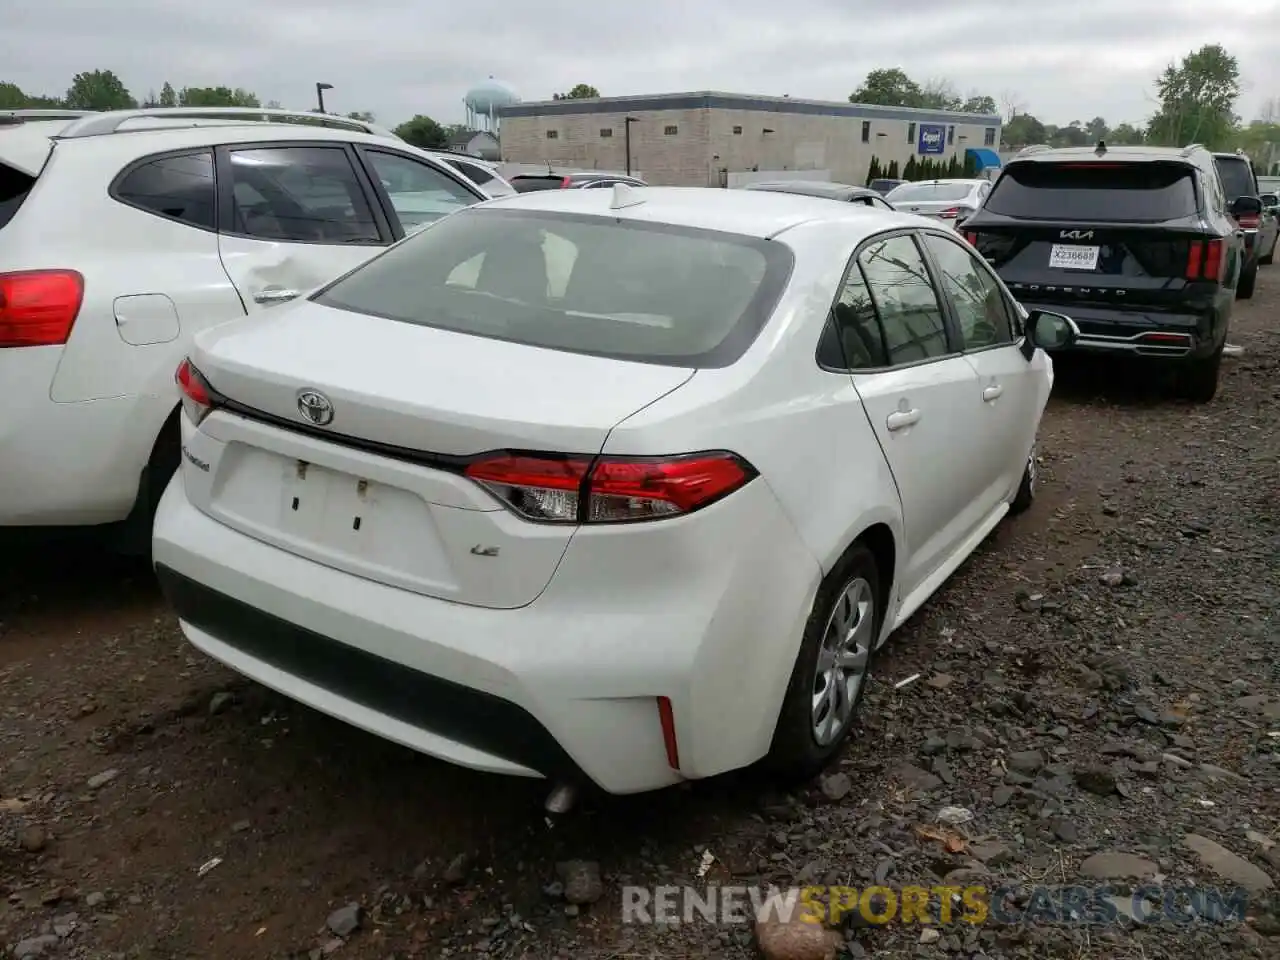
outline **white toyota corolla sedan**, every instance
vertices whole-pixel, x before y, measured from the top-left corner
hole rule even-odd
[[[612,190],[534,192],[454,213],[299,302],[202,333],[176,375],[183,395],[182,466],[158,507],[152,555],[165,593],[193,645],[256,681],[377,735],[468,767],[629,794],[766,761],[785,776],[814,775],[836,754],[852,725],[873,654],[1011,510],[1026,509],[1035,493],[1034,439],[1054,378],[1046,350],[1068,345],[1077,332],[1068,317],[1022,310],[992,271],[952,230],[909,215],[769,192],[617,187]]]

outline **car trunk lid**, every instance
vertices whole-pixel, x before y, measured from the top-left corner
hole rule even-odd
[[[194,505],[227,525],[300,556],[374,580],[454,602],[509,609],[530,603],[547,585],[576,527],[572,524],[540,524],[521,519],[463,473],[468,460],[488,451],[514,450],[595,456],[615,424],[691,379],[692,369],[621,361],[534,347],[350,313],[304,301],[250,322],[232,323],[198,338],[191,361],[226,404],[208,417],[188,444],[183,474]],[[324,397],[332,419],[305,417],[308,393]]]

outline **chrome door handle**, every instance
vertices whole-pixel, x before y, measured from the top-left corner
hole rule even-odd
[[[299,291],[276,287],[269,287],[257,292],[253,296],[254,302],[261,305],[275,304],[289,301],[299,296]]]
[[[917,423],[920,418],[920,414],[917,408],[906,411],[899,411],[889,414],[886,423],[888,431],[896,431],[904,429]]]
[[[991,402],[999,398],[1003,392],[1003,387],[999,385],[991,385],[984,389],[982,394],[984,402]]]

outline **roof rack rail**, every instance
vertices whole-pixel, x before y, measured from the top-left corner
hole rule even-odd
[[[1015,155],[1015,159],[1021,157],[1038,153],[1053,149],[1049,144],[1038,144],[1024,147]]]
[[[94,111],[60,109],[56,108],[30,108],[24,109],[0,110],[0,124],[10,124],[44,120],[73,119],[93,115]]]
[[[1180,155],[1184,157],[1190,156],[1194,151],[1201,149],[1205,149],[1203,144],[1197,142],[1189,144],[1182,149]]]
[[[116,133],[128,121],[145,118],[191,120],[191,126],[198,126],[201,119],[271,123],[276,122],[309,124],[350,130],[399,139],[390,131],[366,121],[329,114],[271,108],[241,107],[162,107],[135,109],[86,114],[61,132],[60,139],[75,139]],[[137,129],[155,129],[148,127],[141,127]]]

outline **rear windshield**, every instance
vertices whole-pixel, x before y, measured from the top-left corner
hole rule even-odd
[[[1192,167],[1186,165],[1156,161],[1129,164],[1024,162],[1010,165],[998,181],[983,208],[994,214],[1027,219],[1102,222],[1158,222],[1194,215],[1198,210]]]
[[[885,198],[892,203],[904,201],[926,202],[931,201],[957,201],[965,198],[974,190],[971,184],[903,184],[890,192]]]
[[[1232,201],[1241,196],[1257,196],[1252,170],[1247,160],[1234,158],[1215,158],[1219,176],[1222,182],[1225,196],[1228,202]]]
[[[509,181],[515,190],[522,193],[539,190],[560,189],[565,179],[561,177],[518,176]]]
[[[4,164],[0,163],[0,229],[9,222],[19,209],[35,182],[35,178],[29,175]]]
[[[746,350],[768,318],[789,277],[793,259],[784,244],[740,235],[579,215],[493,209],[460,211],[402,242],[312,297],[317,303],[349,311],[539,347],[683,367],[719,367],[731,365]]]

